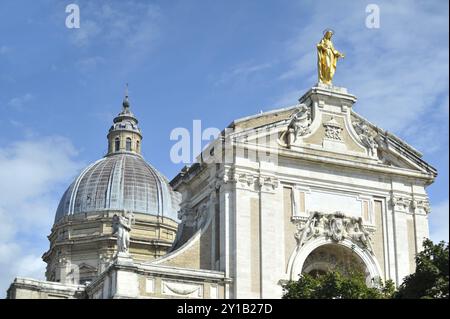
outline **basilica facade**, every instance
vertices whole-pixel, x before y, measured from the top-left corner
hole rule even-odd
[[[306,92],[295,105],[235,120],[202,152],[194,164],[183,169],[170,182],[141,156],[142,135],[127,97],[108,134],[108,154],[84,169],[62,196],[49,237],[51,247],[42,257],[47,264],[46,281],[17,277],[8,290],[9,298],[281,298],[283,282],[297,279],[301,273],[319,274],[338,267],[345,269],[357,268],[365,273],[368,286],[390,279],[399,285],[404,277],[415,270],[414,255],[422,249],[423,239],[429,237],[428,218],[430,210],[426,189],[435,179],[437,171],[422,159],[421,153],[394,135],[374,125],[354,111],[356,98],[344,88],[318,83]]]

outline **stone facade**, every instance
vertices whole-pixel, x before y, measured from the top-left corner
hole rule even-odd
[[[108,264],[113,260],[116,249],[116,239],[112,233],[112,218],[114,214],[122,214],[122,211],[103,211],[101,212],[93,212],[88,214],[67,216],[62,220],[53,226],[50,236],[50,249],[43,255],[43,259],[47,264],[46,278],[50,281],[75,284],[89,282],[103,272]],[[169,251],[176,236],[178,223],[168,218],[136,213],[134,226],[131,232],[131,243],[130,252],[134,260],[141,262],[155,259],[164,255]]]
[[[414,271],[414,254],[421,249],[421,243],[428,235],[428,201],[425,189],[435,179],[436,171],[421,159],[420,153],[391,134],[373,125],[352,110],[356,98],[344,89],[317,85],[300,98],[298,105],[234,121],[230,126],[230,134],[205,151],[202,157],[204,161],[190,167],[179,174],[172,182],[173,188],[183,194],[181,215],[186,217],[206,200],[211,219],[218,218],[214,229],[216,244],[209,247],[213,261],[210,269],[224,271],[225,277],[233,279],[225,292],[227,298],[279,298],[282,292],[281,283],[287,280],[295,280],[304,270],[305,260],[320,247],[335,247],[336,255],[329,258],[340,260],[345,251],[353,253],[358,262],[364,265],[369,283],[379,278],[384,280],[391,279],[398,285],[405,276]],[[174,257],[181,261],[190,253],[181,249],[162,258],[158,263],[169,264]],[[208,164],[207,154],[213,153],[225,160],[219,164]],[[207,238],[203,235],[191,238],[186,245],[197,247],[193,239],[200,243]],[[310,227],[312,232],[308,240],[298,240]],[[333,235],[332,229],[338,229],[340,235]]]
[[[280,298],[282,294],[282,282],[295,279],[303,272],[319,273],[335,267],[358,267],[365,271],[368,284],[375,284],[378,279],[391,279],[398,285],[406,275],[414,271],[414,255],[422,249],[421,243],[428,235],[428,220],[429,206],[426,187],[434,181],[436,170],[422,160],[419,152],[398,138],[368,122],[353,110],[356,98],[345,89],[317,84],[303,95],[297,105],[233,121],[218,139],[209,145],[195,164],[182,170],[171,182],[173,189],[181,194],[182,198],[178,215],[180,222],[174,243],[169,253],[153,260],[148,259],[144,248],[140,254],[135,251],[128,257],[116,257],[76,296],[86,298]],[[10,288],[10,297],[27,296],[19,279]],[[67,296],[75,296],[74,292],[68,288]],[[46,286],[45,281],[34,286]]]

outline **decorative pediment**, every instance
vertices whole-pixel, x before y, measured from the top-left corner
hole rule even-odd
[[[269,154],[274,157],[284,153],[290,157],[296,152],[311,155],[320,160],[324,159],[329,160],[337,159],[343,164],[346,159],[348,164],[361,163],[372,165],[378,165],[384,169],[395,168],[405,169],[419,173],[429,175],[430,180],[436,176],[436,170],[421,159],[421,154],[406,143],[392,134],[377,127],[356,113],[352,109],[356,98],[343,88],[318,86],[312,88],[303,96],[299,100],[299,104],[286,108],[258,114],[234,121],[228,128],[231,132],[228,138],[237,146],[236,150],[241,152],[240,157],[255,161],[260,155]],[[246,176],[237,176],[234,180],[224,176],[223,183],[239,181],[243,185],[253,187],[254,180]],[[404,172],[409,174],[413,172]],[[221,183],[216,186],[220,187]]]
[[[350,114],[342,113],[333,113],[322,110],[318,107],[302,103],[292,108],[290,116],[285,113],[286,117],[278,122],[255,128],[247,128],[246,130],[233,135],[241,145],[249,145],[250,149],[270,137],[271,142],[275,134],[275,144],[270,147],[280,147],[280,151],[287,149],[316,155],[320,153],[328,157],[338,156],[339,153],[352,160],[366,158],[368,162],[385,166],[418,171],[425,174],[436,175],[436,170],[420,158],[422,155],[400,139],[372,124],[351,110],[347,110]],[[236,180],[246,180],[244,176]],[[334,155],[325,155],[324,151]],[[245,182],[252,183],[249,179]]]
[[[86,263],[82,263],[78,265],[80,273],[97,272],[97,268],[93,266]]]
[[[401,139],[390,133],[377,127],[358,114],[352,111],[351,117],[354,130],[357,133],[362,144],[367,148],[368,152],[377,157],[380,163],[389,166],[415,170],[436,176],[437,172],[436,170],[422,159],[422,154],[413,148]]]

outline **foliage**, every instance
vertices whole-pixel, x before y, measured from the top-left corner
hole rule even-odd
[[[378,288],[374,287],[367,287],[365,275],[361,272],[357,271],[352,271],[345,273],[339,270],[334,270],[315,277],[308,274],[302,274],[297,282],[291,281],[283,285],[284,292],[283,299],[381,299],[390,298],[394,292],[395,288],[393,282],[389,281],[384,285],[379,281]]]
[[[431,240],[426,239],[423,244],[423,251],[417,254],[415,259],[416,263],[416,272],[406,277],[396,292],[394,283],[390,280],[383,284],[381,280],[373,283],[372,287],[366,286],[366,279],[364,273],[356,267],[352,270],[344,269],[335,269],[321,275],[315,276],[308,274],[302,274],[298,281],[290,281],[283,285],[284,294],[282,299],[388,299],[393,298],[402,299],[411,298],[416,299],[420,298],[429,299],[440,299],[449,298],[449,244],[442,241],[435,245]]]
[[[406,277],[400,286],[398,291],[395,295],[396,298],[412,298],[417,299],[421,298],[432,299],[430,298],[436,299],[449,298],[449,244],[442,241],[436,245],[430,240],[426,239],[423,244],[424,249],[416,255],[416,272]]]

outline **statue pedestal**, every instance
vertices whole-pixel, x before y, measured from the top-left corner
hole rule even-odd
[[[326,84],[319,82],[313,87],[321,88],[319,89],[324,89],[329,91],[341,93],[346,94],[348,94],[347,88],[334,86],[333,84]]]
[[[299,100],[299,102],[315,108],[317,107],[322,110],[327,111],[338,114],[347,115],[350,111],[353,105],[357,100],[356,96],[348,93],[347,89],[343,87],[339,87],[331,85],[327,85],[319,82],[305,93]]]
[[[128,253],[122,252],[118,252],[115,257],[115,262],[116,264],[129,265],[134,265],[133,260],[130,254]]]

